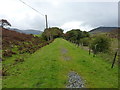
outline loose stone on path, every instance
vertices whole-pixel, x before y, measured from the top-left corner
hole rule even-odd
[[[71,57],[70,57],[66,55],[68,52],[69,51],[65,48],[62,48],[61,51],[63,60],[67,61],[71,60]]]
[[[65,54],[69,51],[65,48],[62,48],[61,50],[62,54]]]
[[[68,83],[66,87],[69,88],[84,88],[84,84],[82,79],[81,78],[77,73],[72,71],[72,73],[71,71],[68,75],[69,78]]]

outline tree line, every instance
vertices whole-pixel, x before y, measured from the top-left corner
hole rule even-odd
[[[98,35],[93,37],[88,33],[90,32],[79,30],[81,29],[73,29],[69,31],[68,31],[65,33],[63,33],[63,30],[57,27],[53,27],[51,28],[45,29],[42,35],[42,36],[44,39],[50,41],[48,40],[53,40],[53,39],[61,37],[77,45],[78,46],[88,46],[90,50],[91,51],[95,54],[99,53],[100,52],[107,52],[110,48],[110,41],[109,37],[108,37],[105,35]]]
[[[81,29],[74,29],[70,30],[65,33],[63,33],[64,30],[60,28],[56,27],[52,27],[50,28],[46,28],[42,34],[42,39],[48,41],[52,41],[56,38],[60,38],[61,37],[77,45],[78,46],[88,46],[91,52],[91,49],[95,55],[96,54],[100,52],[107,52],[109,50],[110,46],[110,41],[109,37],[108,37],[104,35],[98,35],[93,37],[88,33],[90,32],[79,30]],[[7,20],[3,19],[1,21],[0,19],[0,23],[2,28],[6,26],[11,26],[11,25]]]

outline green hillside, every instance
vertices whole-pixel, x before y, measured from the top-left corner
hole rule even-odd
[[[87,88],[117,88],[118,86],[118,66],[115,66],[112,70],[111,68],[111,64],[107,62],[101,58],[97,56],[95,57],[94,58],[92,54],[90,55],[89,56],[88,51],[86,51],[79,47],[77,47],[73,44],[63,39],[59,38],[52,41],[54,42],[40,49],[31,55],[27,54],[24,57],[24,62],[16,64],[17,65],[11,66],[10,66],[13,62],[14,64],[14,58],[19,57],[21,57],[15,55],[12,57],[7,58],[7,60],[3,62],[9,69],[8,71],[9,75],[3,77],[3,88],[66,88],[66,86],[68,83],[68,73],[72,71],[76,72],[77,73],[81,76],[84,81],[86,89]]]

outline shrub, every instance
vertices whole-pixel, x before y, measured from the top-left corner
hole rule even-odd
[[[80,39],[80,44],[81,42],[83,46],[89,46],[90,40],[89,38],[82,38],[84,39]]]
[[[15,59],[15,62],[24,62],[24,59],[22,58],[19,58]]]
[[[1,71],[2,76],[8,76],[10,74],[6,71],[9,71],[5,68],[2,68],[2,73]]]
[[[107,52],[109,50],[110,46],[110,40],[107,36],[103,35],[98,35],[100,36],[96,36],[93,40],[91,44],[91,49],[92,49],[94,53],[101,52]]]
[[[18,58],[13,61],[16,61],[12,64],[14,65],[18,63],[24,62],[24,58]]]
[[[4,50],[3,52],[3,56],[6,57],[10,57],[14,54],[16,54],[16,53],[10,50]]]

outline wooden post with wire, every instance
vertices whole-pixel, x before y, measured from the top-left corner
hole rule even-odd
[[[111,68],[113,68],[115,63],[116,58],[118,51],[118,49],[115,53],[114,57]]]

